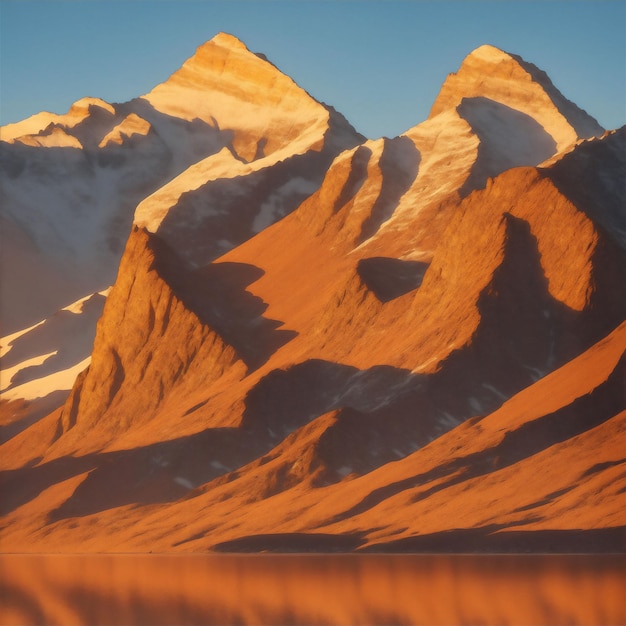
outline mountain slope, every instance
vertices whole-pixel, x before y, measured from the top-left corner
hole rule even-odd
[[[118,506],[107,511],[93,511],[93,494],[98,485],[136,467],[125,462],[122,456],[103,461],[90,475],[66,473],[64,481],[51,477],[55,463],[5,474],[5,489],[15,482],[46,485],[37,499],[5,515],[3,541],[17,549],[42,550],[52,534],[65,549],[198,551],[213,547],[232,550],[354,549],[465,551],[530,549],[585,552],[622,549],[618,535],[598,531],[624,526],[623,497],[625,458],[620,434],[624,426],[623,390],[626,331],[624,324],[571,362],[516,395],[494,413],[468,421],[414,453],[360,477],[352,475],[338,483],[328,484],[319,478],[324,458],[324,433],[331,432],[338,416],[324,415],[295,432],[272,451],[229,476],[216,479],[174,503],[139,507],[134,504],[123,505],[124,493],[117,489]],[[60,510],[44,522],[40,512],[42,501]],[[83,457],[83,473],[94,461]],[[76,528],[76,515],[84,516],[85,523]],[[325,538],[337,537],[334,548]],[[84,481],[87,489],[76,488]]]

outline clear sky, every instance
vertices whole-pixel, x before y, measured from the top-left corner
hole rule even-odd
[[[121,102],[143,94],[170,75],[204,42],[221,30],[235,34],[253,51],[261,52],[311,94],[342,112],[360,132],[372,138],[398,135],[426,118],[446,74],[456,71],[465,55],[485,42],[517,54],[545,70],[564,95],[589,112],[606,128],[616,128],[626,123],[626,2],[622,0],[141,0],[0,0],[0,119],[3,124],[19,120],[39,111],[66,112],[73,101],[85,96],[98,96],[110,102]]]

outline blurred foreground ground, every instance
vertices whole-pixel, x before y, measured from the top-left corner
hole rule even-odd
[[[33,624],[151,625],[258,624],[447,624],[602,625],[626,623],[624,555],[184,555],[5,555],[0,555],[0,623],[4,625]]]

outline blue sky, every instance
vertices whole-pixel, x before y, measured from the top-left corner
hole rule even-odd
[[[425,119],[446,75],[456,70],[466,54],[485,42],[517,54],[545,70],[564,95],[595,116],[604,127],[615,128],[626,123],[626,2],[622,0],[205,0],[0,0],[0,121],[8,124],[42,110],[63,113],[81,96],[97,96],[111,102],[121,102],[145,93],[168,77],[202,43],[222,30],[240,37],[252,51],[261,52],[311,94],[341,111],[359,131],[370,137],[395,136]]]

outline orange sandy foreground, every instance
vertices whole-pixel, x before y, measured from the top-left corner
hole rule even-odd
[[[626,618],[622,558],[615,556],[484,556],[348,555],[304,556],[270,555],[154,556],[150,555],[46,556],[0,556],[0,569],[11,574],[0,579],[0,623],[16,625],[73,624],[141,624],[162,625],[237,624],[427,624],[433,626],[454,624],[519,625],[623,624]]]

